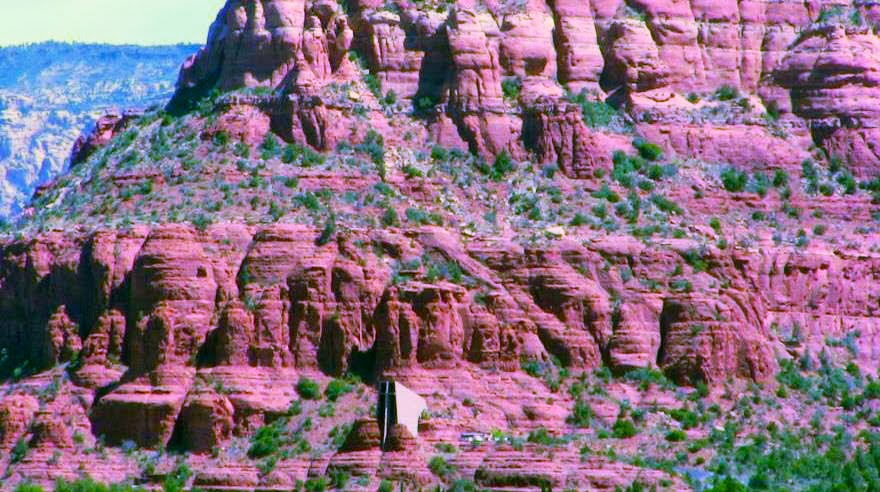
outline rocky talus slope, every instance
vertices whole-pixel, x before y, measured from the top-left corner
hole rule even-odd
[[[176,93],[164,109],[104,118],[77,143],[70,172],[36,191],[32,213],[15,223],[0,248],[0,432],[4,490],[32,483],[63,490],[73,480],[212,490],[484,490],[876,490],[880,485],[880,384],[878,210],[878,14],[874,5],[833,2],[377,1],[229,0],[213,23],[206,46],[182,65]],[[375,384],[385,377],[400,381],[429,401],[415,437],[402,426],[392,428],[388,449],[379,448]]]

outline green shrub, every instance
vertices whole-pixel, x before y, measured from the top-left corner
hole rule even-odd
[[[244,159],[249,159],[251,152],[251,147],[243,142],[239,142],[234,145],[233,154],[237,157]]]
[[[326,477],[320,477],[318,478],[310,479],[305,482],[304,487],[305,492],[324,492],[327,488],[329,484]]]
[[[166,476],[163,482],[163,492],[183,492],[187,483],[193,474],[187,463],[180,463],[171,473]]]
[[[436,455],[429,460],[428,467],[432,473],[442,479],[446,479],[455,472],[455,468],[451,465],[442,456]]]
[[[302,412],[302,404],[301,400],[294,400],[288,407],[286,414],[288,417],[300,415]]]
[[[732,192],[740,192],[744,191],[748,182],[748,174],[733,167],[728,167],[723,170],[722,171],[720,176],[725,190]]]
[[[616,203],[620,201],[620,196],[616,192],[612,191],[605,182],[600,189],[592,193],[592,197],[599,199],[604,199],[611,203]]]
[[[213,145],[220,147],[224,147],[228,144],[229,140],[229,136],[227,132],[221,130],[216,133],[213,137]]]
[[[569,224],[570,226],[575,227],[586,225],[590,222],[587,216],[579,212],[574,215]]]
[[[681,442],[687,440],[687,435],[684,431],[680,430],[672,430],[666,434],[665,439],[671,442]]]
[[[398,214],[395,208],[391,207],[388,207],[383,214],[382,219],[382,224],[387,227],[394,227],[399,226],[400,222]]]
[[[623,152],[618,150],[613,153],[612,158],[613,165],[612,176],[614,180],[629,188],[635,185],[633,175],[642,171],[647,168],[647,163],[643,157],[639,156],[630,156]]]
[[[707,263],[704,259],[702,252],[695,249],[690,249],[681,254],[682,257],[688,265],[692,267],[695,272],[701,272],[705,271],[708,267]]]
[[[396,92],[392,89],[393,90],[389,90],[381,100],[381,104],[386,107],[395,105],[398,100],[398,96]]]
[[[350,474],[346,471],[341,469],[335,469],[330,472],[330,480],[333,487],[338,490],[344,490],[350,478]]]
[[[298,203],[304,207],[308,210],[315,212],[321,209],[321,204],[320,200],[317,195],[312,192],[304,192],[294,197],[294,201]]]
[[[355,147],[356,151],[363,153],[369,156],[371,160],[376,166],[380,177],[385,180],[386,170],[384,137],[374,130],[369,130],[363,142]]]
[[[406,164],[402,169],[405,175],[409,178],[419,178],[424,176],[424,173],[418,168],[410,164]]]
[[[522,87],[522,80],[518,77],[507,77],[502,82],[502,92],[505,99],[509,101],[516,101],[519,97]]]
[[[721,101],[728,101],[736,99],[739,97],[739,92],[737,88],[730,85],[723,85],[717,89],[715,93],[716,98]]]
[[[690,429],[696,427],[699,423],[699,416],[693,411],[685,407],[670,410],[668,413],[673,419],[680,423],[683,429]]]
[[[281,156],[282,162],[286,164],[290,164],[296,161],[302,154],[302,146],[295,144],[288,144],[283,150]]]
[[[323,246],[327,244],[332,240],[336,233],[337,228],[335,216],[331,215],[328,219],[319,237],[315,243],[319,246]]]
[[[545,446],[551,446],[564,443],[564,439],[553,437],[545,427],[540,427],[528,433],[527,442],[528,442]]]
[[[589,404],[584,401],[579,399],[579,400],[575,402],[572,413],[568,419],[569,423],[579,428],[589,428],[593,417],[594,417],[594,413]]]
[[[680,215],[683,214],[683,209],[676,203],[659,194],[652,194],[650,198],[651,202],[659,209],[664,212],[676,215]]]
[[[728,476],[723,479],[718,480],[714,483],[712,488],[707,489],[707,492],[747,492],[748,489],[740,482]]]
[[[767,119],[774,122],[779,120],[781,115],[781,111],[776,101],[770,101],[766,106],[766,111],[767,111],[766,115]]]
[[[631,438],[637,434],[637,429],[634,423],[631,419],[621,418],[619,417],[615,422],[612,428],[612,434],[615,438],[622,439]]]
[[[114,484],[110,485],[96,481],[90,478],[80,478],[71,482],[63,479],[56,480],[54,487],[54,492],[129,492],[142,491],[143,489],[134,487],[129,485]],[[35,489],[23,489],[26,490],[31,490],[35,492],[43,489],[39,487]]]
[[[638,151],[640,156],[650,161],[657,161],[662,157],[663,153],[662,148],[658,145],[646,141],[642,139],[637,139],[633,141],[633,145]]]
[[[512,172],[516,169],[515,163],[510,155],[506,150],[497,155],[491,168],[490,177],[497,182],[503,180],[506,175]]]
[[[18,484],[14,490],[14,492],[44,492],[44,490],[41,486],[34,484],[30,482],[24,482],[19,484]]]
[[[29,450],[29,446],[27,442],[23,436],[17,440],[15,445],[10,453],[10,463],[18,463],[22,461],[27,454]]]
[[[753,175],[751,185],[751,189],[762,198],[766,196],[770,184],[770,180],[765,173],[758,172]]]
[[[439,161],[444,162],[450,160],[450,152],[445,148],[439,145],[433,145],[431,152],[431,159],[435,161]]]
[[[789,180],[789,176],[786,171],[781,169],[777,169],[773,174],[772,183],[774,187],[779,188],[787,186]]]
[[[340,379],[334,379],[326,386],[325,395],[327,399],[334,402],[341,396],[354,390],[354,386],[347,381]]]
[[[443,442],[435,444],[435,448],[439,451],[443,453],[451,454],[455,453],[459,450],[455,445],[450,443]]]
[[[382,97],[382,91],[381,82],[373,73],[368,73],[364,75],[363,79],[368,89],[374,96],[379,101]]]
[[[264,160],[268,160],[278,156],[281,150],[279,145],[278,140],[273,133],[269,132],[266,135],[261,145],[261,158]]]
[[[844,171],[837,177],[837,181],[844,189],[844,193],[848,195],[854,194],[857,188],[857,184],[855,179],[853,175],[848,171]]]
[[[608,127],[620,113],[616,109],[604,102],[589,100],[586,91],[584,91],[577,95],[568,95],[569,101],[579,105],[581,108],[584,122],[591,128]]]
[[[659,370],[644,367],[630,370],[625,373],[624,377],[626,380],[639,383],[639,387],[642,391],[646,391],[653,385],[668,389],[674,388],[674,384]]]
[[[414,105],[414,109],[416,113],[424,113],[428,112],[432,110],[437,106],[439,102],[437,98],[429,96],[424,96],[417,98]]]
[[[319,400],[321,396],[321,390],[319,384],[315,381],[306,377],[300,377],[297,384],[296,389],[301,398],[308,400]]]
[[[430,213],[424,210],[411,207],[406,210],[405,214],[409,223],[410,222],[419,225],[428,225],[432,224],[437,225],[443,225],[443,218],[438,214],[434,213]]]
[[[662,179],[665,173],[664,169],[661,165],[653,164],[648,167],[647,171],[647,175],[649,179],[656,181]],[[640,187],[651,185],[651,188],[653,188],[653,184],[643,181],[639,183]],[[645,191],[650,191],[649,189]],[[645,185],[642,184],[645,183]]]
[[[248,455],[251,459],[265,457],[276,453],[282,444],[282,436],[281,429],[275,425],[268,425],[258,428],[251,441],[251,445],[248,451]]]
[[[459,264],[453,261],[439,262],[441,263],[433,262],[430,263],[424,275],[426,280],[430,282],[435,282],[441,279],[445,279],[456,284],[461,284],[464,282],[465,274],[463,270]]]
[[[377,492],[393,492],[393,483],[387,480],[382,480],[377,490]]]

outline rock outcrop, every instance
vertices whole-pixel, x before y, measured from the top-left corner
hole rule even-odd
[[[877,144],[880,133],[880,89],[878,83],[880,41],[868,26],[847,26],[837,19],[813,25],[802,33],[776,70],[775,77],[779,84],[791,91],[792,111],[809,122],[814,140],[830,154],[844,160],[859,177],[873,177],[877,170],[876,165],[880,160]]]
[[[417,367],[425,369],[455,368],[464,363],[510,370],[523,358],[543,361],[552,354],[571,368],[594,368],[608,363],[614,371],[657,366],[682,382],[721,382],[731,377],[766,380],[776,372],[776,340],[768,330],[771,319],[787,319],[797,296],[803,295],[803,272],[822,270],[811,289],[826,289],[830,297],[811,300],[814,316],[858,317],[872,310],[876,300],[869,296],[839,304],[844,293],[830,295],[849,284],[850,265],[845,257],[828,262],[824,254],[781,257],[776,253],[748,257],[749,269],[741,269],[744,259],[718,251],[705,258],[712,265],[700,283],[706,289],[716,275],[729,281],[729,287],[709,297],[688,293],[659,296],[594,268],[600,258],[615,258],[642,276],[666,269],[677,254],[654,248],[585,248],[570,243],[556,251],[511,251],[504,247],[471,249],[490,270],[468,272],[497,287],[483,304],[475,304],[466,287],[444,282],[389,284],[391,274],[368,255],[355,262],[343,258],[335,245],[317,249],[310,239],[314,233],[301,228],[270,228],[252,233],[253,242],[238,254],[238,271],[217,269],[225,259],[208,255],[213,240],[230,232],[217,229],[208,236],[178,225],[152,230],[121,275],[131,281],[111,288],[108,297],[122,302],[111,306],[90,325],[73,326],[67,312],[83,312],[86,300],[70,302],[32,329],[50,341],[55,358],[41,359],[50,364],[80,350],[69,341],[86,337],[82,371],[88,374],[103,368],[118,387],[98,398],[91,412],[93,432],[113,444],[131,440],[147,447],[165,445],[173,439],[196,451],[205,451],[225,440],[247,414],[243,401],[194,387],[193,375],[204,368],[299,368],[341,374],[354,369],[375,375],[387,370]],[[91,238],[67,244],[57,258],[83,258],[79,248],[91,248],[93,257],[106,256],[98,248],[124,249],[132,236],[122,235],[110,243],[101,232]],[[9,248],[2,262],[7,270],[21,254],[34,255],[46,249],[46,238]],[[4,436],[22,432],[15,422],[28,418],[11,399]],[[22,322],[13,311],[3,310],[0,323],[6,333]],[[17,306],[28,301],[30,293],[12,291],[7,283],[3,295]],[[62,264],[49,257],[37,279],[41,284]],[[373,365],[356,367],[359,355],[374,352]],[[63,299],[67,292],[58,291],[43,299],[51,305]],[[129,370],[113,373],[111,361],[120,359]],[[91,276],[72,276],[72,285],[87,285]],[[431,239],[420,247],[435,251],[438,243]],[[772,292],[757,290],[759,285],[774,285]],[[459,254],[454,250],[439,250],[449,258]],[[120,351],[120,339],[127,340],[128,351]]]
[[[386,126],[391,116],[412,103],[416,114],[428,119],[430,135],[446,146],[464,146],[488,158],[503,152],[519,157],[531,150],[547,161],[558,160],[560,168],[570,176],[584,178],[609,165],[611,152],[619,148],[602,132],[582,124],[578,107],[565,104],[563,89],[613,94],[616,101],[639,94],[667,99],[676,93],[710,93],[725,85],[759,96],[767,108],[811,120],[843,117],[847,128],[834,136],[816,134],[817,142],[856,164],[871,160],[874,138],[862,124],[865,111],[845,109],[851,104],[870,105],[863,95],[833,106],[834,115],[824,114],[820,79],[806,81],[809,72],[866,73],[861,66],[845,70],[835,61],[826,71],[814,61],[818,48],[856,61],[860,50],[870,50],[873,35],[824,24],[802,35],[796,33],[819,15],[814,7],[794,2],[718,6],[699,3],[642,2],[638,4],[528,1],[519,9],[456,3],[444,13],[420,10],[405,2],[388,9],[362,1],[344,11],[332,2],[281,1],[228,2],[213,24],[207,45],[181,68],[177,103],[198,97],[210,89],[265,92],[273,95],[241,103],[257,107],[272,119],[272,129],[287,140],[307,143],[320,150],[331,150],[340,142],[362,140],[367,128],[351,113],[366,111],[371,125]],[[671,144],[682,157],[736,159],[724,138],[717,142],[700,128],[697,146]],[[774,140],[764,121],[736,118],[746,136]],[[520,84],[522,93],[507,101],[501,87],[507,82]],[[856,76],[847,76],[847,87],[865,87]],[[395,103],[384,109],[380,103],[391,92]],[[637,118],[645,107],[624,104]],[[375,81],[363,86],[364,68]],[[353,91],[339,95],[342,81]],[[835,41],[824,47],[829,36],[851,41]],[[745,163],[768,156],[747,156]],[[349,59],[364,59],[365,68]]]

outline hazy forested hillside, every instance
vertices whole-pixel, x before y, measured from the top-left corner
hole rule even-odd
[[[70,149],[77,136],[105,111],[115,108],[145,107],[165,101],[172,92],[180,63],[198,48],[192,45],[153,47],[45,43],[33,45],[0,48],[0,219],[19,212],[37,184],[53,177],[65,168]]]

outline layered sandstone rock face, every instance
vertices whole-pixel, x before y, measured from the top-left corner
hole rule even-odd
[[[836,22],[817,23],[802,34],[778,67],[775,77],[781,85],[791,90],[791,99],[794,113],[809,121],[814,137],[829,153],[850,163],[858,175],[865,178],[873,177],[880,154],[877,150],[880,115],[878,108],[880,65],[877,56],[880,41],[869,26],[846,26]]]
[[[858,7],[859,22],[832,2],[579,1],[567,0],[404,2],[308,0],[229,0],[217,16],[205,47],[185,62],[168,112],[132,120],[109,116],[78,149],[82,173],[43,189],[52,208],[80,191],[105,204],[111,198],[174,210],[167,223],[137,211],[116,225],[9,237],[0,249],[0,369],[24,368],[36,375],[6,384],[0,402],[0,448],[15,482],[76,477],[83,469],[99,479],[163,482],[177,465],[163,450],[183,451],[195,471],[188,484],[214,490],[291,489],[322,476],[349,477],[364,491],[386,478],[416,489],[450,481],[451,473],[433,455],[448,453],[455,472],[488,489],[616,489],[637,481],[678,490],[688,488],[676,475],[640,467],[565,440],[591,426],[591,439],[615,438],[634,464],[643,449],[615,433],[633,404],[669,429],[670,418],[657,405],[684,408],[686,396],[739,384],[772,384],[780,369],[846,343],[857,370],[876,373],[880,267],[871,223],[876,206],[847,173],[808,177],[813,162],[841,161],[858,178],[872,178],[878,169],[876,36],[868,7]],[[387,449],[380,449],[371,384],[350,385],[355,376],[366,383],[393,377],[427,398],[430,408],[417,437],[401,427],[393,427]],[[250,208],[236,218],[210,225],[194,212],[238,207],[234,194],[248,195]],[[663,393],[617,383],[632,374],[669,379],[683,386]],[[149,132],[149,147],[114,145],[127,130]],[[680,437],[663,433],[645,437],[666,454]],[[302,387],[311,378],[323,383],[318,394]],[[145,171],[138,148],[155,164]],[[576,374],[561,391],[560,374]],[[821,219],[839,228],[827,236]]]
[[[287,226],[256,230],[219,227],[202,233],[176,225],[112,236],[100,233],[69,243],[48,257],[45,237],[26,245],[11,245],[2,260],[5,271],[21,268],[19,250],[48,268],[30,281],[32,286],[48,282],[64,257],[115,259],[107,252],[134,248],[133,260],[117,266],[98,260],[89,267],[131,279],[123,284],[105,283],[84,271],[82,263],[66,266],[78,272],[68,279],[71,286],[114,300],[90,320],[81,301],[68,301],[63,292],[46,293],[42,325],[31,320],[32,332],[50,334],[38,351],[65,355],[64,336],[82,334],[90,348],[80,372],[98,365],[112,369],[115,358],[127,366],[126,373],[110,373],[115,390],[97,397],[90,415],[95,432],[116,443],[129,439],[145,446],[167,445],[176,426],[181,428],[183,441],[201,451],[222,440],[248,413],[282,411],[267,401],[247,403],[193,387],[193,376],[220,368],[291,369],[342,374],[354,369],[376,374],[414,368],[451,370],[465,366],[517,370],[520,362],[558,357],[567,367],[589,369],[607,363],[614,370],[659,366],[682,382],[718,382],[734,376],[764,381],[774,374],[779,341],[768,329],[771,323],[797,317],[842,321],[871,317],[877,302],[872,293],[860,291],[851,280],[855,267],[866,285],[876,281],[876,268],[823,250],[792,255],[783,250],[749,254],[710,251],[705,257],[711,266],[694,280],[707,289],[720,277],[728,285],[709,294],[658,294],[618,275],[615,266],[628,265],[636,275],[650,275],[680,261],[676,248],[607,242],[588,247],[566,242],[551,251],[521,249],[506,243],[477,243],[465,248],[429,229],[417,234],[414,258],[427,253],[457,260],[470,276],[489,287],[489,296],[478,304],[470,288],[446,282],[391,284],[389,266],[353,242],[366,242],[404,252],[412,247],[404,236],[371,235],[340,238],[339,243],[316,248],[314,230]],[[225,254],[215,252],[224,239],[242,234],[254,238]],[[28,289],[18,293],[7,284],[2,292],[7,302],[25,302]],[[353,368],[357,354],[376,353],[373,366]],[[22,321],[6,307],[2,315],[5,332]],[[10,400],[9,425],[26,415]],[[873,330],[869,323],[861,326],[866,344]],[[805,333],[821,338],[821,333],[806,322]],[[866,349],[866,367],[880,364]],[[598,270],[595,265],[611,260],[611,271]],[[119,340],[126,340],[124,353],[119,354]]]
[[[178,102],[212,89],[274,92],[272,97],[236,99],[237,104],[256,104],[272,119],[272,128],[283,137],[327,150],[342,141],[359,141],[367,130],[348,114],[356,105],[367,111],[373,127],[383,128],[400,113],[383,108],[369,91],[358,89],[364,67],[376,77],[380,100],[389,91],[407,105],[413,102],[427,121],[430,135],[445,145],[464,146],[485,156],[533,152],[547,162],[556,160],[567,175],[584,178],[605,166],[615,145],[578,119],[579,108],[566,101],[563,89],[613,95],[637,119],[648,117],[661,130],[677,131],[669,111],[697,111],[676,94],[711,93],[725,85],[759,97],[753,101],[786,115],[790,111],[809,122],[841,117],[846,130],[830,135],[814,131],[815,142],[846,159],[857,169],[873,170],[870,80],[871,47],[877,38],[864,27],[851,28],[828,22],[799,35],[821,14],[841,6],[788,1],[780,3],[613,2],[526,1],[519,4],[458,2],[445,11],[418,8],[406,2],[383,6],[361,1],[344,11],[334,2],[276,1],[228,2],[212,26],[207,46],[185,63],[178,84]],[[763,147],[778,146],[762,119],[735,117],[724,125],[702,125],[700,137],[711,147],[727,146],[724,126],[743,123],[745,138],[761,138]],[[755,158],[771,160],[770,165],[788,166],[795,160],[776,155],[740,156],[729,152],[723,156],[735,164],[747,165]],[[504,100],[501,83],[515,78],[522,89],[515,100]],[[673,145],[680,156],[713,159],[717,154]],[[789,119],[788,132],[803,136],[804,120]],[[337,94],[344,82],[358,94]]]

